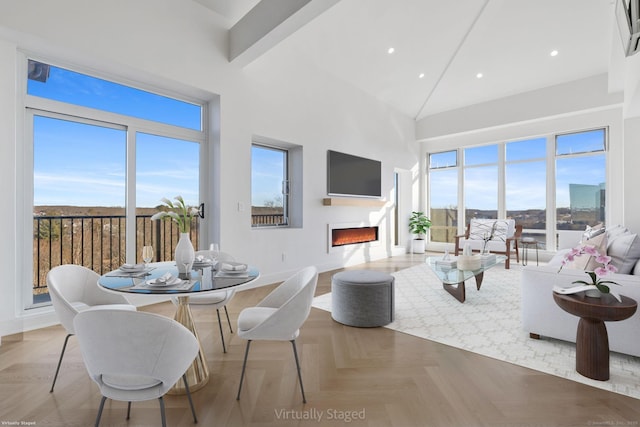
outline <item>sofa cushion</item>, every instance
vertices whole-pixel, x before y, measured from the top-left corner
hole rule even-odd
[[[627,274],[631,273],[635,265],[640,258],[640,240],[636,234],[627,231],[617,235],[614,239],[608,243],[607,253],[612,259],[611,264],[617,268],[619,274]]]

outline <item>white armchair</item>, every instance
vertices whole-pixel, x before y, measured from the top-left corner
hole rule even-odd
[[[485,242],[485,238],[489,239],[486,248],[492,253],[503,254],[507,256],[505,263],[505,269],[510,269],[511,252],[515,252],[516,260],[519,263],[519,256],[518,241],[520,240],[522,232],[522,225],[516,225],[515,220],[511,219],[500,220],[496,219],[471,219],[467,226],[465,234],[455,236],[455,255],[457,256],[464,248],[468,244],[472,251],[480,252],[483,248]]]
[[[60,322],[67,332],[50,391],[53,392],[69,337],[75,334],[73,320],[78,313],[91,307],[112,308],[135,311],[136,307],[130,304],[124,296],[103,291],[98,284],[99,275],[86,267],[78,265],[68,264],[52,268],[47,275],[46,281],[53,306]]]
[[[95,424],[98,427],[106,398],[128,402],[127,413],[127,421],[130,417],[131,402],[158,399],[160,404],[162,425],[166,426],[163,396],[182,376],[194,421],[198,423],[185,373],[199,351],[198,341],[190,331],[175,320],[155,314],[144,312],[103,309],[99,310],[89,309],[78,314],[73,321],[84,362],[91,379],[99,386],[102,397]]]
[[[318,272],[314,265],[303,269],[282,283],[264,298],[257,306],[243,309],[238,317],[238,337],[248,340],[247,342],[237,398],[239,401],[251,341],[258,340],[291,341],[292,345],[304,404],[306,400],[295,341],[299,334],[299,330],[309,315],[318,279]]]

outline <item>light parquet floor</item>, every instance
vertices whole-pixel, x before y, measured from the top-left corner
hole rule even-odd
[[[193,311],[211,374],[208,385],[193,394],[200,426],[339,426],[343,425],[377,427],[388,426],[499,426],[522,427],[547,426],[632,426],[640,424],[640,401],[383,328],[350,328],[334,322],[327,311],[313,309],[301,332],[298,343],[308,404],[302,403],[290,344],[257,342],[252,345],[241,401],[235,399],[246,342],[224,330],[229,343],[227,354],[223,354],[214,310],[198,306]],[[0,347],[0,425],[73,426],[93,426],[100,398],[97,388],[88,378],[75,339],[71,339],[54,393],[48,392],[65,333],[59,325],[4,338]],[[126,403],[107,401],[101,426],[160,426],[159,410],[157,401],[134,403],[130,421],[126,420]],[[166,396],[168,426],[192,426],[193,422],[184,396]],[[240,309],[258,302],[273,287],[266,287],[238,293],[229,306],[233,327]],[[422,257],[407,255],[354,267],[393,272],[421,262]],[[171,317],[175,308],[170,302],[142,308]],[[332,271],[320,274],[317,295],[329,292]]]

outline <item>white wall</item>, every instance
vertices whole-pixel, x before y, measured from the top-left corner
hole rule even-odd
[[[60,64],[103,73],[138,84],[142,83],[205,100],[220,99],[219,150],[221,160],[219,208],[215,214],[220,222],[219,239],[222,249],[261,268],[263,284],[279,280],[305,265],[314,264],[323,270],[388,256],[391,250],[387,208],[324,207],[321,201],[326,195],[326,149],[334,149],[383,161],[383,195],[390,201],[394,169],[410,170],[416,166],[418,152],[413,120],[397,113],[359,91],[315,70],[291,53],[284,44],[243,69],[230,64],[226,57],[226,30],[216,15],[196,3],[177,0],[153,0],[94,2],[75,0],[17,2],[0,0],[0,136],[1,140],[0,175],[6,191],[7,207],[0,211],[2,223],[9,224],[0,243],[0,260],[4,277],[0,284],[0,335],[31,329],[55,321],[49,309],[22,313],[22,298],[18,290],[30,286],[31,279],[23,275],[19,253],[26,251],[25,239],[15,231],[30,213],[20,208],[24,200],[20,188],[22,138],[17,137],[22,110],[17,104],[16,74],[18,51],[26,51]],[[251,230],[250,222],[250,147],[252,135],[258,135],[304,146],[304,226],[299,229]],[[326,224],[336,222],[363,221],[381,224],[382,245],[369,250],[353,249],[328,254],[326,248]],[[243,212],[237,209],[238,201],[247,207]]]

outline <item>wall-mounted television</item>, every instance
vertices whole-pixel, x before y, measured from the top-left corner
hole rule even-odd
[[[327,150],[327,195],[377,198],[381,198],[381,162],[376,160],[369,159],[336,151]]]

